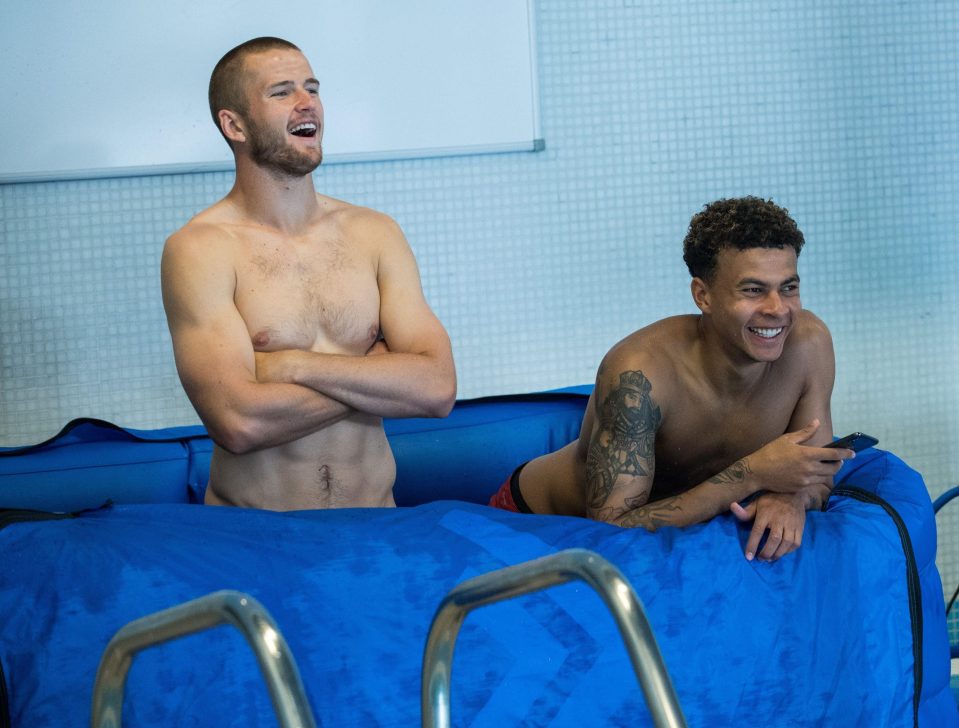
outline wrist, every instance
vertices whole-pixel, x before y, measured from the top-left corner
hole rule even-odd
[[[766,490],[753,468],[755,461],[754,455],[749,455],[740,459],[736,464],[740,469],[743,474],[743,484],[748,491],[748,497],[755,497],[762,494]]]
[[[302,356],[307,353],[300,350],[286,350],[281,352],[277,352],[278,362],[276,369],[277,380],[284,383],[291,384],[301,384],[300,377],[303,370],[302,363]]]
[[[756,494],[761,488],[757,479],[754,475],[748,457],[744,457],[734,462],[719,473],[706,481],[711,484],[721,486],[725,492],[724,499],[731,496],[733,500],[740,501]]]

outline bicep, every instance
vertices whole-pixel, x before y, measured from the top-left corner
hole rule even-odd
[[[652,396],[652,384],[643,371],[637,368],[615,369],[608,373],[604,365],[597,378],[593,431],[589,441],[586,466],[587,512],[589,516],[601,520],[610,521],[630,510],[641,506],[648,500],[655,473],[655,442],[661,419],[660,410]]]
[[[448,355],[450,345],[446,331],[429,306],[424,296],[416,261],[408,244],[399,229],[395,227],[382,246],[377,267],[377,281],[380,293],[380,324],[382,332],[391,352],[439,355]]]
[[[831,399],[835,377],[835,359],[831,336],[825,326],[816,319],[815,335],[806,345],[803,358],[806,381],[804,388],[791,416],[788,431],[792,432],[802,428],[814,419],[820,419],[820,427],[808,444],[818,446],[830,442],[833,434],[831,416]]]
[[[198,255],[181,247],[164,251],[161,276],[164,302],[177,368],[184,386],[194,403],[199,409],[211,398],[229,395],[229,391],[237,382],[255,382],[255,363],[252,345],[244,322],[234,302],[235,276],[230,268],[204,255]]]

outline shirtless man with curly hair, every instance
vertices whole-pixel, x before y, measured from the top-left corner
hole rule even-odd
[[[801,306],[797,263],[805,238],[786,211],[770,201],[749,197],[714,201],[693,217],[684,244],[684,258],[692,276],[691,293],[700,314],[669,317],[635,332],[616,344],[601,361],[578,439],[559,450],[521,465],[491,499],[490,505],[522,512],[584,516],[626,527],[683,526],[700,523],[728,510],[754,525],[745,549],[747,559],[776,560],[800,546],[806,510],[822,507],[843,459],[854,457],[852,450],[822,448],[832,440],[830,401],[836,371],[830,332],[821,320]],[[756,495],[745,507],[739,503]]]

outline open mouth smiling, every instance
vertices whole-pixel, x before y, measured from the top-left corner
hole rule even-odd
[[[784,329],[784,327],[767,328],[753,327],[748,327],[748,330],[752,333],[764,339],[772,339],[779,335]]]
[[[309,138],[315,137],[318,130],[318,125],[313,122],[304,122],[295,125],[289,129],[289,133],[295,136]]]

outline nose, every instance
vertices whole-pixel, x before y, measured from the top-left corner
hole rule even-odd
[[[296,90],[295,101],[295,105],[298,110],[307,109],[312,107],[315,100],[318,105],[318,97],[303,87]]]
[[[778,291],[774,290],[768,293],[763,302],[762,313],[773,316],[781,315],[787,312],[787,308],[786,303],[782,295]]]

